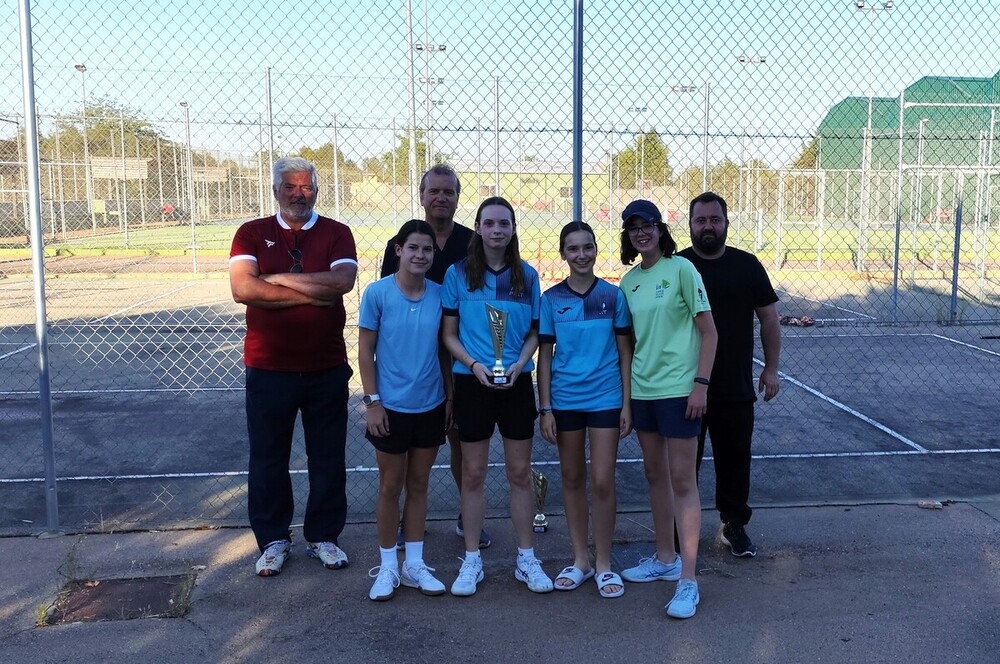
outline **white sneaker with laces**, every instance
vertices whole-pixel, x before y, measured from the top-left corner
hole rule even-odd
[[[308,543],[306,549],[306,554],[310,557],[319,559],[327,569],[340,569],[348,566],[349,562],[345,552],[332,542],[320,542],[316,543]]]
[[[691,617],[695,615],[696,608],[700,600],[700,596],[697,582],[689,579],[682,579],[678,582],[674,597],[665,608],[668,616],[682,619]]]
[[[433,596],[440,595],[446,593],[446,588],[444,584],[433,576],[432,572],[436,570],[426,565],[422,560],[416,564],[404,563],[400,580],[402,585],[406,587],[415,588],[419,589],[422,594]]]
[[[391,599],[400,583],[400,577],[397,571],[390,567],[384,566],[381,566],[370,569],[369,576],[374,578],[375,580],[369,593],[369,598],[374,601],[383,601]]]
[[[515,578],[527,584],[530,591],[537,593],[547,593],[552,591],[554,587],[552,581],[546,574],[541,566],[541,561],[536,558],[528,558],[526,559],[519,557],[516,564],[515,573]]]
[[[284,563],[290,554],[290,549],[291,543],[287,540],[278,540],[268,544],[259,558],[256,563],[256,573],[260,576],[274,576],[280,573]]]
[[[476,593],[477,584],[483,580],[484,576],[481,558],[472,559],[468,557],[464,559],[456,579],[451,586],[451,593],[456,596],[470,596]]]

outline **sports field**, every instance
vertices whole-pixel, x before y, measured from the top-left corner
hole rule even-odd
[[[226,270],[228,245],[236,224],[199,227],[199,271],[192,272],[189,228],[148,230],[149,252],[135,246],[144,235],[132,231],[128,250],[107,236],[48,246],[46,296],[55,442],[61,521],[70,529],[90,530],[244,523],[246,453],[241,354],[244,309],[231,301]],[[939,278],[939,288],[907,286],[893,297],[890,274],[874,271],[861,274],[844,264],[821,272],[788,264],[780,269],[762,253],[780,297],[779,313],[791,318],[812,317],[812,327],[783,327],[782,392],[774,402],[757,406],[753,504],[835,503],[965,497],[995,493],[1000,464],[1000,435],[990,423],[998,398],[996,376],[1000,370],[1000,319],[995,298],[978,301],[970,291],[960,294],[961,325],[950,324],[948,278]],[[30,275],[23,257],[6,257],[0,288],[0,415],[8,451],[0,465],[0,497],[6,506],[0,533],[38,531],[45,514],[38,418],[38,380]],[[355,375],[348,446],[350,519],[371,520],[377,483],[373,452],[364,438],[360,386]],[[356,308],[363,288],[376,277],[381,250],[393,227],[384,221],[353,225],[362,257],[358,288],[347,297],[349,347],[356,347]],[[522,221],[522,252],[550,284],[564,275],[553,245],[561,219]],[[644,508],[646,500],[639,448],[632,434],[622,442],[619,457],[619,505],[623,510]],[[457,507],[457,494],[448,471],[446,446],[432,477],[429,508],[436,516],[450,516]],[[501,447],[493,444],[487,498],[491,513],[503,513],[507,506]],[[536,437],[534,462],[550,479],[549,505],[561,509],[555,448]],[[298,504],[304,505],[306,482],[301,434],[297,431],[293,463]],[[701,474],[703,501],[711,506],[714,479],[710,462]],[[625,269],[609,257],[607,276],[618,277]]]

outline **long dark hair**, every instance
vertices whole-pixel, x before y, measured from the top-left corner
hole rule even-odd
[[[498,205],[507,209],[511,216],[512,228],[512,237],[504,252],[504,259],[506,264],[511,270],[512,295],[519,297],[523,294],[525,287],[525,276],[519,252],[515,212],[509,201],[499,196],[495,196],[484,199],[478,208],[475,219],[475,226],[478,230],[483,211],[486,207]],[[479,233],[474,233],[469,243],[466,269],[469,291],[480,290],[485,282],[486,258],[482,238]]]
[[[669,229],[666,224],[661,221],[656,223],[660,233],[658,245],[664,257],[669,258],[676,252],[677,246],[670,233]],[[631,264],[639,254],[632,243],[627,228],[628,224],[626,222],[626,228],[623,228],[620,235],[620,256],[623,263],[627,265]]]
[[[402,247],[410,235],[414,233],[430,236],[432,243],[436,243],[436,235],[432,226],[424,220],[420,219],[411,219],[403,224],[398,232],[393,239],[393,245]]]
[[[566,237],[573,232],[584,231],[590,234],[596,248],[597,246],[596,235],[592,227],[585,222],[579,221],[572,221],[565,225],[560,232],[559,243],[559,251],[561,255],[565,246]]]

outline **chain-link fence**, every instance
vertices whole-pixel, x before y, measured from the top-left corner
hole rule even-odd
[[[567,274],[556,240],[572,212],[573,3],[352,0],[331,4],[151,0],[131,4],[35,2],[32,11],[54,440],[61,522],[66,528],[91,530],[244,522],[246,455],[242,362],[243,308],[232,303],[227,280],[228,248],[238,223],[274,211],[268,173],[275,157],[304,155],[320,169],[319,210],[350,225],[361,257],[358,287],[347,296],[349,353],[355,357],[359,296],[378,274],[384,241],[419,211],[410,185],[431,163],[450,162],[463,183],[458,222],[468,224],[481,197],[501,193],[517,207],[522,253],[550,285]],[[758,407],[752,502],[757,505],[979,495],[997,492],[1000,438],[990,423],[1000,392],[1000,182],[995,137],[1000,96],[999,22],[990,0],[792,3],[588,2],[585,15],[582,210],[599,235],[601,276],[616,280],[626,269],[616,257],[621,208],[637,196],[657,201],[681,247],[687,245],[687,201],[706,188],[722,194],[730,204],[729,243],[758,254],[781,297],[783,391],[776,401]],[[0,141],[0,397],[2,533],[38,530],[45,515],[24,132],[15,8],[2,9]],[[371,519],[378,480],[354,378],[348,451],[351,518]],[[619,502],[623,509],[646,505],[638,445],[630,435],[619,451]],[[445,446],[431,480],[430,510],[443,516],[458,509]],[[487,499],[494,513],[506,509],[501,450],[493,444]],[[552,482],[549,503],[559,510],[557,456],[539,437],[533,457]],[[297,433],[293,463],[299,505],[306,491],[302,437]],[[714,479],[709,466],[702,470],[703,498],[711,505]]]

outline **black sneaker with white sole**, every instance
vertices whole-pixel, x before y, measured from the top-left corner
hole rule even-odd
[[[757,554],[757,549],[746,533],[743,525],[735,524],[723,524],[720,535],[720,541],[725,545],[730,547],[732,555],[738,557],[753,557]]]

